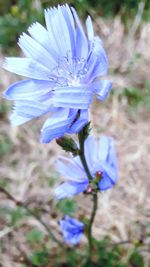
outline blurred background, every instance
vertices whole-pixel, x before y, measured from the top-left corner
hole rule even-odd
[[[93,20],[95,32],[102,38],[109,60],[110,65],[108,78],[113,82],[113,89],[109,97],[104,103],[94,102],[92,109],[91,119],[93,124],[93,133],[98,137],[101,133],[113,136],[115,140],[120,172],[118,181],[115,187],[111,190],[99,195],[99,207],[94,225],[94,236],[99,242],[95,241],[95,256],[99,267],[150,267],[150,261],[150,208],[150,200],[148,192],[150,188],[150,105],[150,1],[130,0],[115,0],[109,1],[99,0],[77,0],[67,2],[76,8],[83,22],[89,14]],[[54,232],[57,237],[61,239],[60,231],[57,222],[60,217],[67,213],[80,218],[89,217],[90,197],[79,196],[74,199],[65,200],[58,203],[54,202],[54,187],[60,183],[60,179],[54,169],[54,163],[59,154],[64,154],[54,141],[47,145],[39,144],[39,131],[44,120],[40,119],[19,127],[12,128],[9,121],[9,116],[11,109],[11,104],[0,97],[0,187],[6,189],[16,198],[24,202],[41,217],[44,221]],[[42,267],[61,266],[81,266],[80,259],[74,250],[68,249],[67,257],[49,240],[43,226],[36,220],[27,214],[23,208],[17,207],[13,201],[7,199],[6,195],[0,192],[0,267],[33,267],[38,266]],[[22,32],[27,30],[28,26],[37,21],[44,24],[43,10],[48,7],[66,2],[65,1],[37,0],[0,0],[0,63],[2,64],[5,56],[20,56],[21,53],[17,46],[17,39]],[[1,93],[9,85],[21,78],[0,69],[0,89]],[[77,250],[86,247],[86,238]],[[60,255],[60,259],[55,256]]]

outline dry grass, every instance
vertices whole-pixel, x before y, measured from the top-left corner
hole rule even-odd
[[[149,179],[150,167],[150,137],[149,133],[150,129],[150,119],[147,113],[144,109],[139,109],[132,117],[128,111],[128,106],[125,98],[119,98],[116,92],[111,98],[104,103],[95,102],[92,109],[92,118],[94,131],[97,136],[101,132],[115,137],[120,171],[119,180],[115,187],[111,190],[99,195],[99,208],[94,225],[94,235],[99,239],[105,234],[109,233],[113,241],[117,242],[121,240],[126,240],[140,236],[143,230],[134,222],[139,222],[142,226],[149,220],[149,200],[148,189],[150,185]],[[43,218],[47,224],[56,229],[56,234],[58,234],[56,219],[52,220],[53,210],[53,187],[48,187],[47,180],[52,176],[54,171],[53,167],[55,159],[61,152],[54,141],[47,145],[43,145],[39,144],[39,131],[42,120],[32,122],[18,128],[12,128],[6,118],[2,118],[0,132],[1,136],[9,136],[12,145],[9,152],[2,156],[0,167],[1,179],[5,179],[9,181],[9,191],[20,200],[30,203],[32,207],[37,207],[42,210]],[[150,64],[150,56],[149,52],[150,38],[150,24],[141,24],[137,31],[133,29],[127,35],[119,17],[118,17],[109,23],[98,18],[95,22],[95,26],[104,41],[106,49],[109,55],[110,63],[110,67],[114,73],[109,77],[113,80],[115,92],[124,87],[133,86],[141,86],[141,91],[145,80],[149,80]],[[26,231],[34,225],[38,225],[44,232],[44,229],[32,218],[23,220],[16,229],[9,228],[7,218],[0,218],[0,234],[4,234],[0,241],[0,267],[14,267],[21,266],[15,261],[22,251],[27,254],[31,251],[25,242],[25,237]],[[89,198],[84,198],[80,195],[78,198],[79,215],[85,214],[89,213]],[[1,90],[5,88],[16,78],[1,70]],[[7,200],[4,195],[0,194],[0,206],[15,206],[12,202]],[[131,66],[135,53],[140,53],[141,57],[137,60]],[[148,254],[146,254],[145,266],[148,266]]]

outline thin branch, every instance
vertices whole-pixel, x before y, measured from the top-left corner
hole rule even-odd
[[[25,209],[29,215],[30,214],[33,217],[39,222],[40,222],[41,225],[43,225],[47,232],[50,238],[52,238],[52,240],[56,242],[59,246],[64,247],[61,245],[63,245],[54,235],[44,221],[34,212],[25,204],[21,201],[19,201],[12,196],[7,190],[2,187],[0,187],[0,192],[4,193],[7,197],[9,199],[15,203],[17,207],[18,206],[19,206]]]

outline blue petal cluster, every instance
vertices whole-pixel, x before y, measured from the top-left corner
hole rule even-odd
[[[90,173],[94,180],[100,178],[98,182],[98,187],[100,191],[106,190],[112,187],[116,183],[118,175],[118,166],[115,152],[113,143],[113,139],[105,136],[102,136],[99,140],[99,144],[97,144],[92,136],[89,136],[85,142],[85,156]],[[56,167],[59,173],[64,177],[66,177],[67,181],[56,188],[55,194],[57,199],[62,199],[67,197],[71,197],[82,192],[88,191],[89,185],[89,181],[86,173],[79,157],[78,156],[70,159],[63,157],[58,160],[56,164]]]
[[[71,245],[75,245],[79,243],[81,239],[84,229],[84,224],[77,220],[71,217],[66,215],[64,218],[59,221],[63,236],[66,243]]]
[[[107,57],[100,38],[94,35],[91,19],[89,16],[86,21],[86,34],[84,31],[78,16],[74,8],[70,8],[68,4],[45,10],[46,29],[38,23],[34,23],[28,30],[28,34],[24,33],[19,37],[18,45],[22,50],[25,57],[21,58],[6,58],[4,69],[28,78],[11,85],[4,93],[4,97],[14,101],[14,105],[13,112],[11,116],[11,121],[13,125],[19,125],[45,114],[53,113],[45,122],[41,130],[41,143],[49,143],[52,139],[61,137],[66,133],[78,133],[88,120],[88,109],[95,94],[101,102],[106,98],[111,88],[111,83],[106,80],[100,80],[99,78],[107,73],[108,63]]]

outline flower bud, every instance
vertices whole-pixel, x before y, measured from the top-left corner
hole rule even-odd
[[[64,149],[62,150],[65,150],[66,152],[70,152],[74,155],[72,156],[77,156],[79,154],[79,150],[76,143],[72,138],[69,138],[65,136],[63,137],[59,137],[61,138],[56,139],[56,143]]]

